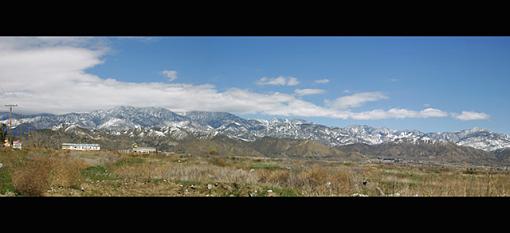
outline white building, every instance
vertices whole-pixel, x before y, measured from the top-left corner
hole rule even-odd
[[[65,150],[78,150],[82,151],[95,150],[95,151],[100,150],[100,145],[98,144],[84,144],[66,143],[62,143],[62,149]]]
[[[136,147],[131,150],[136,153],[141,153],[146,154],[153,153],[157,152],[156,148],[150,147]]]
[[[14,141],[13,142],[12,148],[15,149],[22,149],[22,143],[18,140]]]

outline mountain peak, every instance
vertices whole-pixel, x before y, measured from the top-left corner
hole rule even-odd
[[[124,134],[131,134],[135,131],[140,132],[157,131],[159,136],[169,136],[179,138],[190,136],[203,138],[218,135],[226,136],[230,138],[251,141],[264,137],[299,139],[312,140],[330,146],[339,146],[360,143],[371,145],[396,142],[409,142],[413,143],[426,142],[448,142],[463,146],[471,147],[488,151],[504,148],[510,148],[510,136],[502,134],[493,133],[485,129],[477,127],[456,132],[432,133],[425,133],[415,130],[397,130],[373,127],[366,125],[353,125],[342,128],[338,127],[329,127],[298,119],[273,118],[272,120],[248,120],[227,112],[216,112],[192,111],[179,114],[162,107],[146,107],[118,106],[107,110],[100,110],[88,113],[72,113],[60,115],[47,115],[41,114],[21,117],[15,120],[14,125],[28,124],[36,129],[56,129],[74,125],[81,128],[96,130],[100,130],[117,135]],[[147,134],[139,134],[138,137],[143,137]],[[1,123],[8,120],[0,120]]]

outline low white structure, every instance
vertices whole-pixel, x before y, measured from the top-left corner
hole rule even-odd
[[[62,143],[62,149],[65,150],[74,150],[87,151],[91,150],[95,151],[100,150],[100,145],[98,144],[85,144],[67,143]]]
[[[13,142],[12,148],[15,149],[22,149],[22,143],[18,140],[14,141]]]
[[[136,147],[132,149],[133,152],[138,153],[148,154],[151,153],[155,153],[157,152],[156,148],[150,147]]]

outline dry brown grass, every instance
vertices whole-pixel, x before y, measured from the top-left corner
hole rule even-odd
[[[257,179],[256,175],[245,170],[226,167],[220,167],[213,165],[194,165],[180,164],[176,164],[168,168],[163,176],[164,177],[179,180],[186,181],[209,182],[239,183],[252,184],[257,183]]]
[[[330,188],[332,193],[335,194],[351,195],[353,188],[353,182],[352,175],[350,171],[346,169],[333,170],[330,176],[331,182]]]
[[[133,165],[116,168],[112,171],[118,176],[127,178],[148,180],[155,179],[167,179],[177,181],[210,182],[242,183],[248,183],[250,184],[258,182],[256,175],[245,170],[228,167],[222,167],[210,164],[191,164],[169,163],[162,163],[154,162],[152,163],[133,164]]]
[[[510,193],[510,179],[509,175],[499,174],[494,175],[490,174],[474,174],[464,175],[459,173],[455,173],[450,175],[440,175],[432,176],[428,175],[423,178],[421,182],[410,187],[405,185],[399,190],[396,192],[401,192],[405,195],[436,196],[508,196]],[[398,179],[397,182],[401,182]]]
[[[225,159],[223,158],[217,157],[213,157],[211,160],[211,162],[212,164],[217,166],[224,167],[228,165]]]
[[[112,172],[120,177],[132,179],[147,180],[153,179],[157,179],[161,178],[161,175],[167,167],[162,165],[158,163],[141,163],[139,164],[135,164],[123,166],[112,168]]]
[[[297,187],[302,190],[302,194],[308,196],[328,196],[333,195],[337,196],[350,195],[353,188],[352,185],[352,180],[350,172],[347,168],[339,167],[325,167],[318,165],[313,165],[312,167],[302,170],[291,177],[291,186]]]
[[[285,170],[281,169],[275,170],[269,170],[265,169],[257,171],[258,181],[261,183],[272,186],[276,186],[301,190],[302,195],[313,196],[345,195],[349,195],[353,188],[352,176],[349,170],[343,167],[327,167],[319,165],[314,165],[308,168],[301,168],[293,170]]]
[[[343,163],[318,161],[248,158],[249,157],[235,158],[211,156],[148,156],[144,157],[116,156],[115,159],[100,161],[107,152],[67,154],[62,152],[56,152],[50,156],[38,154],[34,151],[14,152],[8,155],[0,154],[3,163],[10,168],[13,186],[17,192],[26,195],[77,195],[111,195],[115,196],[148,195],[193,196],[191,195],[238,196],[252,195],[258,189],[257,197],[269,189],[273,190],[274,195],[329,196],[350,196],[357,193],[372,196],[510,196],[510,172],[495,169],[428,166],[423,165]],[[70,157],[87,161],[99,161],[102,168],[107,170],[111,177],[94,179],[81,179],[80,171],[86,166]],[[84,187],[86,191],[76,190],[78,186]],[[215,187],[208,188],[209,183]]]
[[[49,189],[50,185],[49,178],[51,167],[50,161],[46,159],[34,159],[27,162],[24,166],[20,167],[13,172],[12,177],[13,184],[16,191],[23,195],[34,196],[40,196]]]
[[[51,186],[64,187],[79,188],[82,181],[81,172],[86,166],[83,162],[78,160],[65,158],[50,158],[51,164],[52,169],[49,178]]]
[[[363,175],[364,179],[368,180],[368,184],[364,186],[357,186],[356,192],[376,196],[382,195],[391,196],[491,196],[508,196],[510,193],[510,174],[507,172],[497,172],[483,171],[483,169],[478,169],[467,174],[464,169],[454,168],[422,167],[390,165],[371,165],[364,171]],[[355,175],[355,179],[359,179],[360,175]]]
[[[168,159],[164,161],[148,160],[144,163],[124,165],[116,168],[112,171],[120,177],[143,181],[148,181],[156,179],[164,179],[174,182],[209,183],[242,184],[269,188],[293,190],[299,195],[308,196],[350,196],[357,193],[372,196],[508,196],[510,189],[510,174],[502,172],[496,173],[490,173],[478,171],[465,174],[465,170],[453,168],[419,167],[392,165],[364,164],[343,165],[338,163],[328,164],[317,162],[287,161],[279,161],[265,162],[261,166],[261,161],[247,159],[243,160],[236,160],[225,158],[216,160],[204,157],[196,157],[185,160],[176,160]],[[268,166],[273,163],[279,166]]]
[[[54,156],[54,157],[41,156],[30,159],[26,161],[20,166],[16,167],[12,175],[13,185],[17,192],[23,195],[34,196],[42,196],[49,189],[52,187],[78,188],[81,183],[81,177],[80,170],[86,166],[86,165],[79,161],[63,157]]]
[[[256,174],[258,178],[258,182],[263,183],[270,184],[274,184],[282,186],[285,186],[289,184],[290,175],[289,171],[285,170],[274,170],[260,169],[259,171],[258,169]]]

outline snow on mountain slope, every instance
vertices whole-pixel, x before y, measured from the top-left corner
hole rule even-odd
[[[268,120],[248,120],[229,113],[219,112],[202,112],[196,111],[177,114],[167,109],[154,107],[140,108],[122,106],[104,110],[100,110],[87,113],[70,113],[61,115],[43,114],[22,115],[18,114],[14,115],[13,125],[28,124],[37,129],[63,129],[80,128],[103,131],[115,135],[125,134],[131,136],[156,136],[160,137],[169,136],[178,139],[183,139],[190,136],[204,138],[223,135],[236,139],[247,141],[252,141],[262,137],[269,137],[314,140],[330,146],[339,146],[357,143],[362,143],[371,145],[386,143],[454,143],[461,146],[465,146],[488,151],[510,148],[510,135],[494,133],[484,129],[476,128],[456,132],[426,133],[414,130],[396,130],[385,128],[377,128],[364,125],[358,125],[341,128],[337,127],[330,127],[301,120],[278,119]],[[0,123],[9,123],[4,113],[0,113]]]

